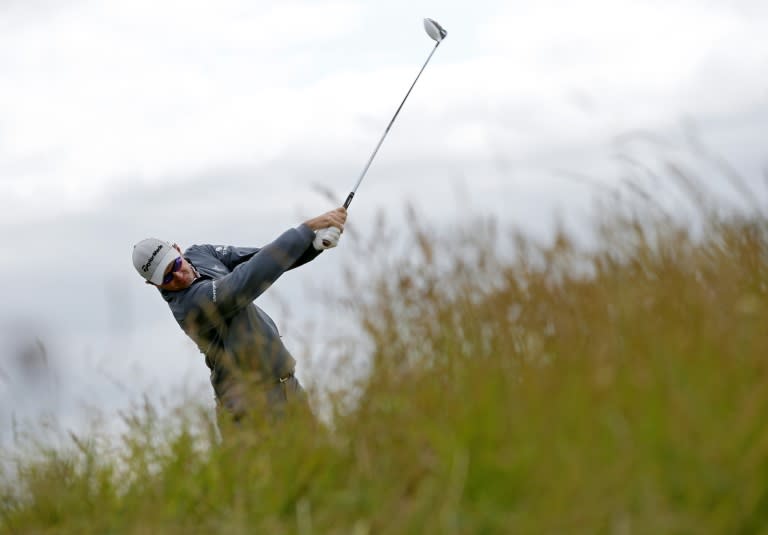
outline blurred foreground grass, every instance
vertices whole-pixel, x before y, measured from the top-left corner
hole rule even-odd
[[[355,265],[347,274],[352,290],[344,304],[359,320],[374,350],[370,376],[336,395],[331,427],[318,429],[296,419],[275,429],[255,429],[219,445],[213,422],[204,416],[180,420],[171,430],[157,423],[151,407],[128,418],[130,427],[117,454],[99,447],[98,437],[73,437],[73,448],[32,452],[17,461],[0,486],[0,525],[5,533],[706,533],[768,533],[768,432],[762,419],[768,409],[768,224],[761,214],[731,218],[706,209],[694,237],[686,226],[657,210],[616,209],[604,214],[594,227],[601,246],[585,252],[562,234],[545,246],[497,228],[491,220],[437,233],[412,218],[412,233],[402,254],[361,246],[368,270]]]

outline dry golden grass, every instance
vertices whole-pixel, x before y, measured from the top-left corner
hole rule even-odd
[[[351,298],[339,304],[354,313],[373,348],[371,375],[359,386],[354,407],[336,407],[332,428],[310,428],[299,418],[273,429],[255,429],[218,445],[211,422],[202,417],[171,433],[154,424],[151,408],[135,416],[118,459],[79,439],[71,452],[44,452],[43,460],[20,460],[18,475],[9,474],[2,492],[0,519],[5,533],[639,533],[765,533],[768,529],[768,433],[761,418],[768,412],[768,223],[761,213],[729,218],[703,207],[696,236],[658,211],[635,206],[603,213],[594,228],[602,244],[598,250],[582,251],[562,232],[550,245],[539,245],[480,219],[468,227],[437,233],[415,218],[404,255],[359,244],[368,269],[363,279],[358,265],[348,273]]]

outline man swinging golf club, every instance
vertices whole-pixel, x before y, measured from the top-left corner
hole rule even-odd
[[[145,239],[135,245],[133,251],[133,266],[147,283],[157,287],[183,331],[193,340],[204,355],[219,407],[226,409],[235,421],[240,421],[245,415],[282,417],[291,404],[307,407],[304,391],[294,375],[295,361],[283,344],[273,320],[252,302],[284,273],[314,259],[324,250],[337,245],[346,220],[346,208],[340,207],[287,230],[272,242],[261,248],[206,245],[193,245],[182,253],[179,246],[154,238]]]
[[[152,238],[144,240],[134,247],[133,258],[134,267],[147,282],[159,288],[179,324],[205,354],[217,400],[238,421],[257,406],[272,414],[281,415],[291,398],[304,399],[303,390],[293,374],[295,362],[282,343],[273,321],[252,301],[268,288],[282,273],[312,260],[323,250],[337,245],[347,215],[346,211],[384,140],[419,78],[447,33],[436,21],[424,18],[424,29],[432,40],[436,43],[385,130],[353,188],[342,207],[307,221],[298,227],[285,232],[273,242],[261,249],[202,245],[192,246],[182,254],[178,246]]]

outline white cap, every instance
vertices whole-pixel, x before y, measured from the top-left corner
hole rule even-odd
[[[153,283],[158,286],[162,284],[164,273],[169,264],[181,255],[172,245],[167,242],[154,238],[149,238],[139,242],[134,246],[133,253],[133,264],[138,273],[145,279]]]

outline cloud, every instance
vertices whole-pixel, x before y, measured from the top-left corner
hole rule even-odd
[[[589,95],[599,109],[622,118],[625,123],[664,119],[670,115],[679,113],[704,114],[721,110],[726,99],[712,97],[737,85],[740,89],[735,96],[752,98],[764,90],[768,77],[754,69],[768,54],[768,46],[762,36],[766,17],[756,20],[720,3],[705,4],[687,1],[657,2],[588,0],[577,3],[546,1],[524,9],[509,7],[505,15],[488,23],[484,34],[490,44],[504,60],[504,66],[514,75],[516,87],[505,83],[503,87],[524,94],[557,87],[581,91]],[[728,78],[717,78],[726,65],[730,65]]]
[[[4,174],[0,192],[13,203],[0,217],[7,221],[25,221],[41,212],[79,212],[106,198],[109,184],[125,179],[161,187],[161,181],[179,185],[193,181],[200,170],[231,167],[265,168],[271,162],[311,162],[317,179],[340,187],[358,173],[414,75],[420,61],[411,50],[379,62],[353,59],[400,46],[398,40],[380,38],[388,29],[369,23],[375,12],[351,2],[225,3],[215,8],[207,2],[143,2],[124,4],[75,4],[22,30],[3,34],[0,48],[18,52],[0,56],[1,73],[13,83],[0,83],[0,169]],[[480,32],[457,25],[417,87],[382,150],[381,159],[453,161],[455,167],[506,152],[511,159],[523,159],[567,146],[604,144],[619,131],[643,128],[668,128],[686,115],[728,114],[764,97],[768,74],[758,67],[766,54],[758,22],[731,8],[710,4],[586,1],[577,5],[552,1],[524,7],[489,8]],[[347,64],[344,47],[359,46]],[[294,181],[308,174],[294,163]],[[338,165],[338,176],[316,176]],[[362,26],[367,30],[365,43],[358,40]]]
[[[0,57],[0,122],[5,133],[0,146],[0,167],[8,173],[0,188],[4,196],[30,205],[32,198],[40,205],[56,210],[55,198],[78,204],[78,199],[91,203],[103,190],[104,183],[122,172],[140,176],[173,176],[223,162],[269,158],[281,149],[288,131],[280,125],[292,123],[277,115],[295,93],[291,73],[299,71],[309,58],[295,52],[310,44],[337,37],[356,23],[358,10],[352,3],[332,2],[321,5],[293,2],[252,5],[244,2],[214,6],[205,2],[133,2],[129,4],[85,4],[0,36],[0,49],[15,51]],[[37,172],[19,169],[17,163],[36,159]]]

